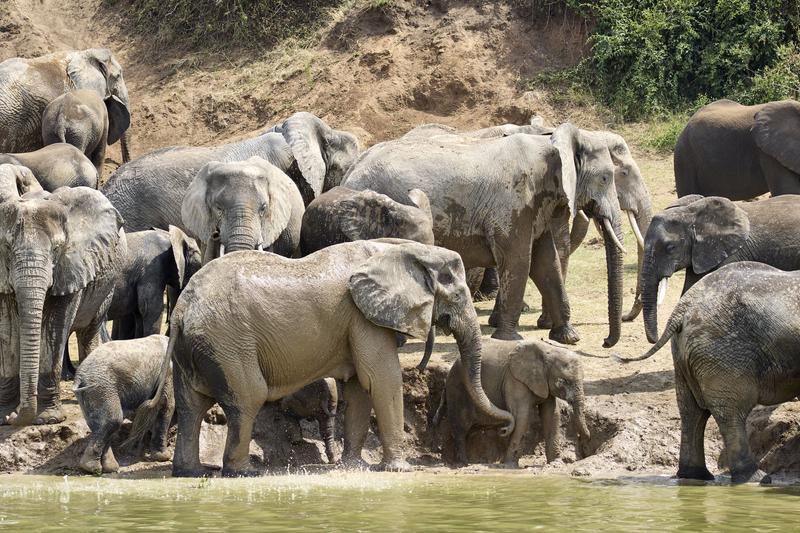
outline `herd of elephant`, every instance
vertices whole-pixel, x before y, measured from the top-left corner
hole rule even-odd
[[[613,132],[582,130],[568,123],[549,128],[536,116],[526,125],[504,125],[466,132],[431,123],[362,151],[354,134],[334,129],[312,113],[300,112],[249,139],[211,147],[172,146],[129,159],[126,132],[130,124],[129,97],[120,65],[108,49],[94,49],[0,62],[0,364],[0,422],[17,426],[63,422],[59,379],[72,371],[66,340],[76,332],[80,361],[72,386],[92,433],[80,466],[95,474],[119,469],[110,445],[126,414],[133,419],[128,443],[139,443],[150,434],[150,459],[167,461],[168,426],[177,419],[173,475],[207,475],[199,454],[201,425],[208,410],[218,403],[228,423],[222,474],[250,475],[249,448],[254,420],[265,402],[278,402],[297,415],[317,417],[330,462],[339,382],[346,402],[342,464],[359,465],[372,410],[376,416],[386,470],[404,470],[402,373],[397,349],[406,337],[427,339],[422,370],[433,349],[436,328],[455,337],[460,358],[452,368],[434,421],[449,418],[459,461],[466,462],[465,438],[472,425],[496,425],[509,440],[505,462],[517,465],[533,406],[540,410],[548,462],[559,456],[557,397],[572,405],[580,453],[591,437],[584,413],[583,375],[578,355],[562,345],[578,343],[564,282],[570,255],[585,237],[591,218],[604,239],[607,265],[609,348],[619,342],[621,322],[633,320],[643,309],[647,339],[659,348],[672,337],[682,430],[679,477],[709,479],[703,448],[704,423],[712,414],[722,429],[734,482],[763,477],[749,449],[743,421],[753,405],[785,402],[800,393],[800,355],[796,353],[800,278],[788,271],[800,268],[800,197],[785,193],[800,192],[800,104],[778,101],[751,109],[725,100],[708,105],[693,117],[675,148],[678,202],[654,217],[647,187],[624,139]],[[623,317],[622,212],[626,214],[637,240],[639,274],[632,309]],[[556,343],[522,340],[517,329],[529,277],[543,296],[539,324]],[[671,274],[686,269],[685,293],[659,340],[656,309]],[[472,299],[476,291],[495,293],[492,339],[483,339]],[[124,163],[103,182],[106,146],[121,141]],[[777,197],[753,203],[733,203],[768,191]],[[160,336],[166,291],[168,336]]]

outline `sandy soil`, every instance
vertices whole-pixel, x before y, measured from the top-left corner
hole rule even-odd
[[[145,36],[133,35],[124,20],[124,7],[105,8],[99,0],[11,0],[0,7],[0,57],[33,56],[61,49],[109,46],[123,63],[133,105],[132,152],[134,156],[165,145],[218,143],[255,132],[301,109],[313,111],[334,126],[356,132],[365,146],[398,135],[423,122],[439,122],[466,129],[506,122],[523,122],[535,112],[553,123],[569,120],[587,129],[604,127],[603,119],[590,107],[566,106],[545,90],[525,91],[523,82],[542,70],[572,64],[578,59],[584,38],[580,26],[569,20],[534,21],[505,2],[491,3],[463,1],[420,3],[399,0],[380,10],[358,1],[336,12],[314,46],[301,48],[289,43],[258,53],[233,51],[225,56],[175,49],[155,49]],[[522,462],[530,471],[599,477],[674,473],[677,465],[680,423],[675,401],[672,365],[668,348],[642,363],[624,366],[614,362],[600,345],[607,333],[605,269],[602,245],[593,228],[582,247],[572,256],[567,284],[572,305],[573,321],[583,339],[575,348],[583,357],[594,455],[576,462],[567,410],[562,417],[567,437],[562,460],[546,466],[535,422],[531,430],[531,452]],[[434,431],[427,422],[438,404],[444,377],[457,352],[452,338],[440,337],[430,368],[424,375],[414,370],[423,344],[411,341],[403,350],[408,458],[421,468],[441,469],[452,452],[445,422]],[[63,424],[19,429],[0,427],[0,472],[74,473],[88,430],[71,393],[71,382],[61,386],[69,419]],[[800,475],[800,404],[794,402],[774,408],[757,408],[750,417],[751,443],[764,468],[779,481],[795,481]],[[257,426],[251,451],[257,463],[273,471],[325,462],[315,426],[304,423],[305,442],[293,445],[283,436],[287,421],[271,408],[264,408]],[[674,199],[671,155],[652,154],[632,145],[658,210]],[[635,356],[649,348],[640,319],[623,326],[623,335],[613,353]],[[206,423],[203,434],[203,460],[219,465],[225,427]],[[534,327],[540,308],[540,297],[531,284],[525,297],[532,310],[521,318],[521,331],[526,338],[545,338],[547,333]],[[491,461],[502,445],[491,429],[472,435],[477,460]],[[168,473],[169,464],[140,463],[135,456],[121,455],[122,475],[137,475],[144,470]],[[712,419],[706,435],[707,463],[713,472],[723,471],[717,463],[722,444]],[[660,314],[662,325],[680,295],[681,275],[674,278]],[[631,296],[635,282],[635,256],[626,258],[625,285]],[[372,432],[364,456],[373,463],[380,460],[378,440]],[[481,322],[485,325],[493,302],[477,303]],[[108,172],[120,164],[117,150],[109,151]],[[457,471],[467,473],[487,467],[473,466]],[[635,242],[627,229],[626,242]]]

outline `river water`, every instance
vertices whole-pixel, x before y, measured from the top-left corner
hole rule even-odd
[[[797,527],[800,514],[800,489],[718,485],[686,486],[665,478],[594,481],[524,475],[460,475],[424,473],[399,474],[336,472],[323,474],[274,476],[252,479],[121,479],[45,476],[0,476],[0,530],[29,531],[211,531],[408,531],[518,531],[539,529],[545,531],[789,531]]]

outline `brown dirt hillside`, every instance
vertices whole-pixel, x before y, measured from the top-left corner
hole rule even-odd
[[[235,50],[213,53],[153,43],[153,35],[133,31],[126,0],[107,5],[100,0],[8,0],[0,4],[0,57],[33,56],[57,50],[103,46],[111,48],[122,62],[132,101],[132,155],[174,144],[214,144],[245,135],[271,125],[298,110],[312,111],[335,127],[356,132],[364,146],[400,135],[422,122],[439,122],[467,130],[505,122],[525,122],[535,112],[554,125],[567,119],[584,128],[605,128],[603,117],[589,104],[569,101],[544,89],[528,91],[524,82],[544,70],[575,64],[586,39],[581,24],[569,19],[533,17],[515,1],[441,0],[347,1],[333,11],[312,43],[283,42],[262,51]],[[532,471],[578,475],[671,474],[676,470],[680,438],[671,359],[668,348],[643,363],[622,366],[607,358],[609,351],[600,347],[607,332],[603,246],[593,231],[571,259],[567,285],[574,324],[583,338],[575,348],[583,355],[594,455],[577,463],[569,445],[564,460]],[[62,389],[70,417],[64,425],[20,430],[0,427],[0,471],[73,472],[87,430],[67,383]],[[448,448],[447,435],[427,430],[427,415],[438,403],[445,371],[457,352],[452,338],[439,337],[431,371],[422,376],[411,369],[420,358],[421,342],[411,342],[404,350],[407,425],[410,459],[417,465],[441,464],[437,442]],[[795,402],[775,408],[759,408],[751,418],[752,444],[765,469],[788,481],[800,478],[800,404]],[[671,156],[649,153],[631,143],[658,210],[675,199]],[[631,356],[649,348],[640,319],[623,327],[622,337],[614,352]],[[520,329],[526,338],[547,337],[535,327],[541,299],[531,283],[525,296],[532,310],[522,316]],[[626,228],[627,254],[624,286],[631,296],[635,282],[635,240]],[[706,438],[709,469],[716,472],[722,442],[712,420]],[[210,462],[218,460],[223,428],[207,425],[203,440]],[[659,312],[661,326],[678,299],[683,275],[677,275]],[[543,465],[542,445],[522,463]],[[477,304],[482,325],[486,325],[492,302]],[[369,439],[369,459],[378,461],[380,453],[374,436]],[[318,446],[298,459],[299,463],[319,458]],[[253,454],[274,457],[266,444]],[[109,156],[119,162],[115,148]]]

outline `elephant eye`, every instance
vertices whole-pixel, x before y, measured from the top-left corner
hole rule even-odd
[[[673,243],[668,243],[665,248],[666,253],[669,254],[673,253],[676,249],[676,245]]]
[[[265,202],[259,206],[259,211],[263,213],[264,212],[267,210],[267,203]]]

